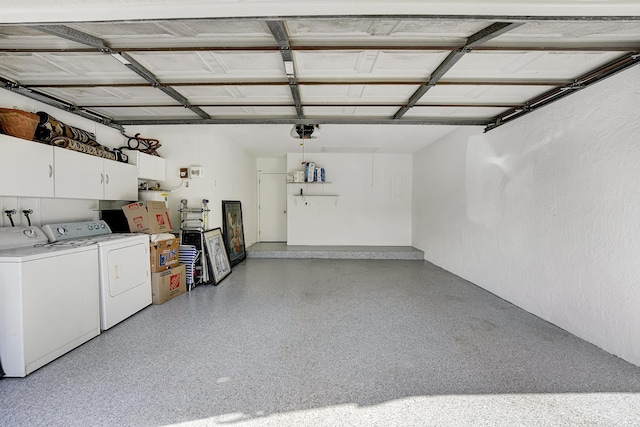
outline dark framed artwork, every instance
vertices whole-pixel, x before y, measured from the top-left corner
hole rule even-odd
[[[241,204],[241,201],[230,201],[222,200],[223,227],[223,231],[226,247],[232,267],[246,258],[244,235]]]
[[[226,250],[222,232],[220,228],[216,228],[214,229],[205,231],[203,235],[210,265],[210,269],[213,274],[214,282],[216,285],[231,273],[231,265]]]

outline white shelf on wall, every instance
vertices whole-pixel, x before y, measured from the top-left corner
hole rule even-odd
[[[329,197],[332,197],[336,199],[334,201],[336,206],[339,195],[335,194],[293,194],[295,204],[297,205],[297,199],[300,198],[306,203],[305,198]]]
[[[286,184],[301,186],[299,187],[307,186],[307,191],[310,185],[322,185],[322,193],[314,193],[302,194],[303,190],[300,187],[300,194],[296,193],[293,194],[295,203],[297,206],[297,198],[302,198],[303,201],[307,197],[331,197],[335,198],[335,205],[337,205],[337,199],[339,195],[335,194],[325,194],[324,191],[325,191],[324,186],[326,184],[331,184],[331,182],[323,181],[306,181],[302,182],[289,182]]]
[[[331,184],[331,182],[324,182],[320,181],[308,182],[304,181],[306,182],[289,182],[286,184],[293,185],[306,185]]]

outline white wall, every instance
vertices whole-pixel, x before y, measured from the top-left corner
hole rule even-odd
[[[411,236],[412,156],[408,154],[338,154],[318,153],[306,156],[306,161],[314,161],[318,167],[324,167],[326,171],[326,180],[332,184],[320,185],[288,185],[287,209],[288,221],[287,235],[289,245],[364,245],[407,246],[411,244]],[[288,173],[302,169],[302,154],[287,154]],[[293,194],[299,194],[301,187],[304,194],[337,194],[339,197],[294,197]]]
[[[284,155],[280,157],[260,158],[256,159],[257,169],[258,172],[271,173],[287,173],[287,160],[286,155]]]
[[[207,222],[207,228],[222,227],[222,200],[238,200],[242,203],[245,243],[247,247],[257,241],[256,192],[256,159],[246,150],[237,144],[215,126],[205,125],[179,125],[174,126],[150,126],[127,129],[127,134],[141,133],[141,137],[158,139],[162,145],[157,152],[167,160],[167,180],[161,184],[163,189],[175,189],[180,187],[181,181],[178,170],[182,167],[203,166],[203,178],[190,180],[188,187],[169,193],[169,211],[174,231],[178,233],[180,226],[180,199],[186,199],[189,207],[200,207],[202,199],[208,199],[210,211]]]
[[[456,131],[415,155],[413,244],[425,252],[426,259],[631,362],[640,365],[640,200],[640,147],[638,143],[640,103],[640,67],[635,67],[489,133],[470,136],[473,131]]]

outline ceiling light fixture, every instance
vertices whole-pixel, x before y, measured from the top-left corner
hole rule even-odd
[[[284,62],[285,70],[287,77],[291,77],[292,79],[295,75],[294,72],[294,68],[293,61],[289,60],[285,60]]]
[[[119,53],[112,53],[114,54],[109,54],[114,58],[118,60],[118,61],[125,65],[129,65],[132,63],[125,58]]]
[[[319,137],[320,131],[320,126],[316,124],[317,125],[309,124],[297,124],[293,126],[290,132],[291,137],[298,139],[315,139]]]

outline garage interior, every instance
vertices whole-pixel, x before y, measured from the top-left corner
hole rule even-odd
[[[210,225],[221,226],[220,200],[242,200],[247,247],[275,240],[299,247],[414,248],[425,255],[419,260],[246,259],[219,287],[204,286],[161,306],[152,306],[26,378],[0,380],[0,396],[8,408],[0,417],[10,425],[466,425],[561,424],[634,425],[640,417],[639,258],[638,136],[640,103],[640,7],[634,2],[428,2],[303,2],[230,1],[219,7],[196,1],[40,1],[38,10],[14,3],[0,17],[0,107],[46,111],[71,124],[95,132],[101,143],[115,149],[136,133],[160,140],[168,168],[163,188],[180,188],[179,168],[201,164],[205,174],[168,198],[174,224],[180,199],[211,201]],[[267,239],[260,206],[273,195],[262,188],[260,177],[290,174],[309,158],[325,167],[331,183],[321,190],[303,187],[308,199],[297,198],[299,186],[285,185],[283,238]],[[79,220],[98,213],[99,201],[39,200],[35,223],[44,223],[72,210]],[[14,201],[0,197],[2,209]],[[295,135],[305,125],[310,135]]]

